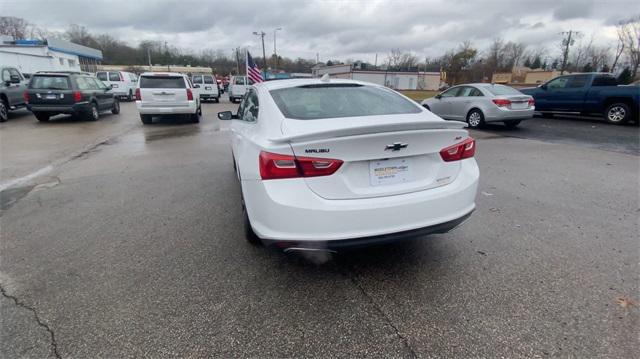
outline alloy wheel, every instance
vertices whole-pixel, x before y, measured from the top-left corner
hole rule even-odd
[[[610,108],[607,114],[608,120],[612,122],[619,122],[623,121],[626,115],[626,110],[621,106],[615,106]]]
[[[474,112],[470,114],[469,117],[468,121],[470,126],[475,127],[479,126],[481,122],[481,116],[478,112]]]

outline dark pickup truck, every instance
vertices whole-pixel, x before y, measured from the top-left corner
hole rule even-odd
[[[602,114],[609,123],[622,124],[631,120],[638,121],[639,109],[640,87],[636,85],[618,85],[615,77],[606,73],[581,73],[561,76],[555,78],[535,88],[520,89],[521,92],[534,97],[536,110],[546,116],[551,116],[555,113]]]

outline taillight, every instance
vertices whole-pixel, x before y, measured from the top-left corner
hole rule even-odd
[[[193,94],[191,90],[191,89],[188,88],[186,89],[187,93],[187,97],[188,101],[192,101],[193,99]]]
[[[506,99],[494,99],[491,101],[499,107],[506,107],[511,105],[511,101]]]
[[[80,91],[75,91],[74,90],[73,95],[74,102],[80,102],[82,99],[82,95]]]
[[[535,100],[532,98],[528,100],[528,106],[531,107],[535,106]]]
[[[263,180],[304,177],[328,176],[336,172],[341,166],[344,161],[333,159],[302,157],[298,157],[290,155],[277,154],[263,151],[259,157],[260,175]]]
[[[440,155],[445,162],[451,162],[473,157],[475,153],[475,140],[470,137],[464,141],[445,148],[440,151]]]
[[[29,95],[28,91],[25,91],[23,94],[24,102],[27,103],[29,102]]]
[[[136,88],[135,93],[135,98],[137,101],[141,101],[141,93],[140,88]]]

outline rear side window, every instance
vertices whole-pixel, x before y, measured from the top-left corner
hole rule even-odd
[[[202,83],[202,76],[198,75],[197,76],[193,76],[192,78],[192,82],[197,84]]]
[[[182,77],[168,76],[141,76],[139,82],[141,88],[186,88],[185,82]]]
[[[487,86],[486,89],[491,93],[496,96],[503,95],[521,95],[523,94],[519,91],[513,88],[507,86],[501,85],[494,85],[490,86]]]
[[[281,112],[288,118],[305,120],[346,117],[417,113],[422,111],[419,107],[408,100],[387,89],[356,84],[329,84],[327,85],[310,85],[306,86],[273,90],[270,93]]]
[[[105,72],[98,72],[96,75],[98,79],[100,79],[102,81],[107,81],[107,73]]]
[[[597,76],[593,81],[592,86],[617,86],[618,84],[616,78],[615,78],[611,76]]]
[[[115,72],[109,72],[109,81],[120,81],[120,77],[119,73]]]
[[[204,83],[207,84],[213,84],[215,83],[213,77],[211,76],[204,76]]]
[[[137,79],[136,75],[130,73],[129,76],[130,80],[134,82],[138,80]]]
[[[94,84],[92,79],[91,78],[81,77],[77,77],[76,79],[75,77],[75,82],[79,90],[86,90],[93,89],[95,88],[95,84]]]
[[[34,89],[39,89],[62,90],[67,90],[71,87],[67,76],[43,75],[37,75],[32,78],[29,88]]]

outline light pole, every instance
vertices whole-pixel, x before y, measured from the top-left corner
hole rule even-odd
[[[266,34],[264,31],[259,31],[261,32],[253,32],[254,35],[261,36],[262,43],[263,57],[263,72],[267,73],[266,72],[267,68],[266,57],[264,41],[264,38]]]
[[[274,30],[274,49],[275,63],[274,70],[277,70],[278,64],[278,58],[276,48],[276,35],[277,31],[282,30],[282,29],[283,28],[279,27],[275,29]]]

